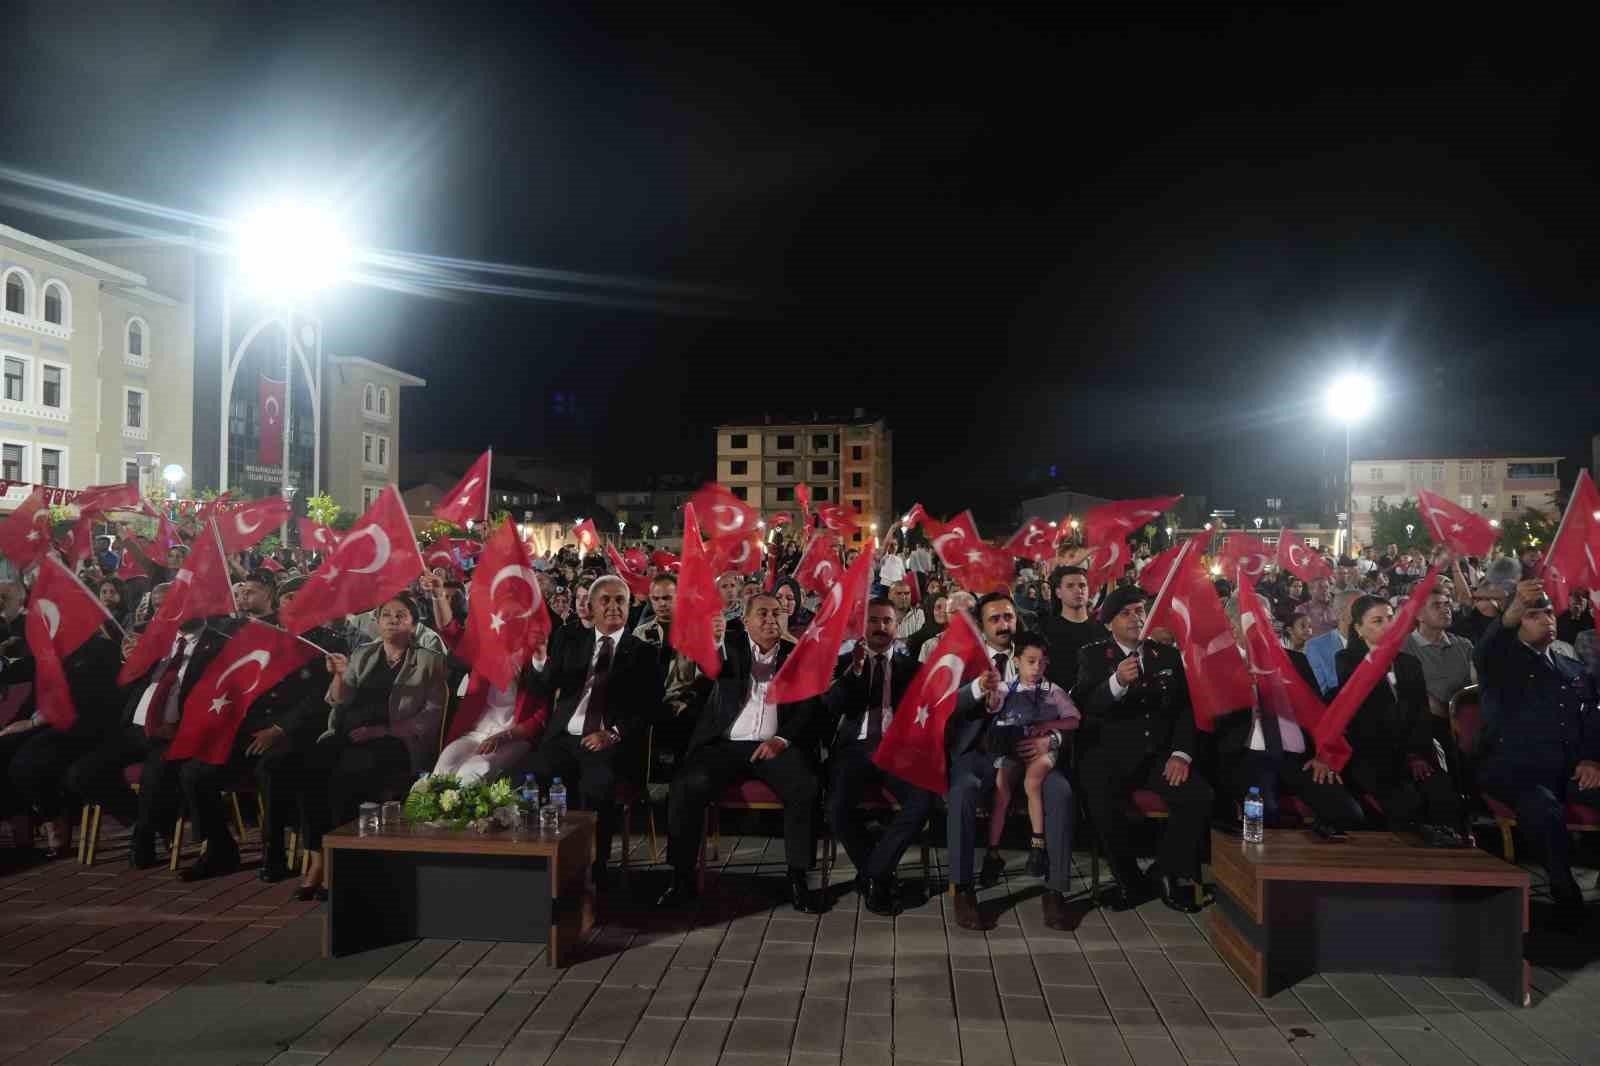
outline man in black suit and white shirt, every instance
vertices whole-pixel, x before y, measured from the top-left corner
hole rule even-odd
[[[622,774],[642,771],[642,756],[632,770],[626,756],[640,753],[646,729],[661,711],[663,687],[654,647],[625,632],[630,596],[626,584],[618,577],[609,574],[596,580],[589,589],[594,628],[569,628],[555,631],[547,655],[534,661],[529,685],[552,706],[547,728],[535,756],[536,774],[545,787],[556,777],[561,777],[577,807],[598,812],[594,875],[597,886],[604,886],[615,819],[615,786]]]
[[[790,899],[798,912],[821,913],[821,906],[806,881],[814,850],[813,813],[818,791],[817,774],[805,749],[818,702],[816,698],[781,705],[772,703],[768,694],[772,681],[794,646],[781,639],[781,607],[772,594],[758,593],[744,608],[744,628],[727,627],[722,669],[698,714],[684,759],[672,781],[669,799],[669,859],[674,871],[672,883],[656,903],[661,907],[676,906],[696,895],[695,871],[703,832],[705,808],[732,783],[752,777],[767,784],[782,801]]]

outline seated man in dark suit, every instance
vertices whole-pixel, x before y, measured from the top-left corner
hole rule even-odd
[[[552,706],[545,733],[533,759],[537,777],[544,787],[560,776],[577,808],[598,812],[594,872],[595,885],[605,887],[615,819],[615,786],[623,773],[643,774],[643,743],[648,724],[659,715],[662,702],[662,679],[656,663],[656,649],[625,631],[630,594],[621,578],[609,574],[596,580],[589,589],[594,628],[560,628],[552,634],[546,656],[533,662],[527,685]]]
[[[1101,610],[1113,639],[1083,646],[1072,700],[1085,718],[1079,734],[1078,768],[1086,803],[1121,890],[1123,908],[1134,905],[1151,895],[1150,877],[1137,866],[1128,839],[1127,807],[1137,789],[1154,790],[1166,803],[1170,814],[1161,834],[1157,862],[1165,904],[1185,913],[1198,910],[1189,881],[1197,879],[1213,800],[1213,788],[1191,769],[1196,749],[1195,723],[1182,662],[1177,649],[1139,638],[1145,620],[1144,593],[1136,587],[1122,587],[1110,594]]]
[[[673,777],[669,799],[669,861],[673,868],[673,881],[656,903],[660,907],[676,906],[696,896],[696,872],[706,808],[730,784],[753,777],[767,784],[782,800],[789,896],[797,912],[821,913],[821,904],[806,883],[814,852],[813,817],[818,790],[817,774],[805,749],[818,699],[778,705],[767,697],[771,682],[795,646],[781,639],[781,607],[772,595],[760,592],[745,607],[743,628],[727,627],[722,669],[702,707],[685,711],[697,715],[683,762]]]
[[[1342,774],[1352,791],[1373,795],[1380,807],[1390,829],[1407,830],[1423,821],[1457,830],[1461,828],[1461,801],[1432,735],[1425,678],[1417,657],[1402,651],[1396,656],[1385,679],[1380,679],[1344,730],[1353,753]],[[1366,594],[1354,602],[1350,643],[1335,657],[1341,688],[1394,621],[1394,612],[1387,600]]]
[[[1584,899],[1572,872],[1565,806],[1570,802],[1600,808],[1600,723],[1594,679],[1585,675],[1582,664],[1553,648],[1558,628],[1553,606],[1538,580],[1521,581],[1503,617],[1489,623],[1476,650],[1476,665],[1483,688],[1484,732],[1479,780],[1488,794],[1515,809],[1520,830],[1531,839],[1546,865],[1560,923],[1570,926],[1582,923]]]
[[[1310,807],[1318,821],[1338,829],[1354,829],[1365,822],[1358,802],[1343,786],[1341,776],[1317,758],[1313,737],[1292,720],[1265,711],[1258,705],[1217,716],[1214,728],[1218,783],[1225,791],[1225,802],[1242,801],[1252,786],[1260,790],[1267,825],[1299,825],[1299,818],[1280,815],[1279,795],[1284,789]],[[1270,625],[1270,620],[1241,617],[1239,599],[1230,597],[1225,608],[1233,627],[1236,642],[1244,655],[1247,625]],[[1304,655],[1286,648],[1286,655],[1313,695],[1319,693],[1315,673]]]
[[[879,597],[868,605],[865,641],[857,643],[851,654],[840,658],[833,685],[823,700],[837,724],[830,747],[829,819],[836,839],[843,845],[858,873],[857,885],[869,912],[892,916],[897,910],[896,870],[903,855],[927,819],[935,801],[934,794],[883,771],[871,760],[898,704],[917,673],[919,664],[903,653],[892,653],[896,631],[896,609],[888,599]],[[867,836],[857,807],[864,795],[876,795],[879,789],[888,789],[901,807],[874,846]]]

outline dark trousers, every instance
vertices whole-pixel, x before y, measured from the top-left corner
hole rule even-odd
[[[1157,860],[1163,873],[1193,878],[1198,877],[1200,857],[1205,843],[1214,791],[1193,767],[1184,783],[1175,787],[1168,784],[1163,776],[1167,755],[1149,755],[1132,764],[1112,758],[1104,748],[1082,751],[1078,771],[1089,812],[1113,870],[1121,876],[1130,874],[1135,864],[1129,841],[1127,809],[1134,791],[1141,788],[1156,792],[1168,806],[1169,816],[1158,843]]]
[[[255,760],[254,770],[262,814],[263,863],[270,866],[287,864],[287,851],[284,834],[285,826],[294,825],[303,835],[307,834],[305,813],[301,800],[303,793],[301,782],[316,737],[301,738],[302,743],[296,743],[296,737],[290,735],[279,740],[275,746]]]
[[[74,761],[93,751],[100,741],[97,737],[66,733],[47,727],[25,734],[26,741],[11,758],[7,776],[11,790],[42,819],[60,818],[65,812],[66,799],[63,782],[67,771]]]
[[[299,802],[305,814],[307,849],[320,852],[324,833],[354,818],[361,802],[377,801],[403,787],[411,768],[409,751],[403,741],[396,737],[384,736],[358,743],[351,742],[342,735],[317,742],[307,754],[297,781]]]
[[[246,735],[243,742],[236,742],[228,763],[216,765],[192,759],[181,762],[179,780],[186,805],[194,824],[196,837],[206,845],[206,859],[214,863],[238,858],[238,846],[231,833],[221,794],[228,785],[238,782],[246,772],[244,749],[250,738]]]
[[[1496,767],[1492,765],[1486,769],[1482,783],[1488,794],[1512,807],[1516,812],[1519,827],[1545,863],[1553,894],[1569,896],[1578,891],[1571,869],[1571,841],[1566,825],[1566,803],[1577,803],[1600,809],[1600,788],[1580,790],[1571,778],[1572,766],[1557,774],[1543,773],[1529,769]]]
[[[126,725],[102,740],[95,748],[72,763],[66,774],[66,786],[90,804],[98,803],[117,820],[133,828],[136,837],[152,840],[155,833],[168,835],[180,809],[179,764],[167,762],[164,757],[169,741],[147,736],[142,726]],[[136,763],[143,763],[139,792],[135,793],[124,780],[123,768]]]
[[[0,817],[10,817],[32,813],[31,805],[15,784],[9,771],[10,765],[26,745],[39,733],[38,729],[29,732],[0,736]],[[16,841],[17,847],[30,846],[30,841]]]
[[[1420,782],[1414,779],[1408,764],[1402,759],[1396,765],[1363,758],[1359,752],[1351,758],[1342,775],[1353,792],[1374,795],[1382,809],[1385,822],[1390,829],[1406,829],[1422,821],[1459,829],[1462,823],[1460,799],[1453,780],[1430,759],[1431,775]]]
[[[705,807],[736,781],[754,778],[768,785],[783,803],[786,860],[789,870],[808,870],[814,857],[813,814],[818,792],[817,776],[805,755],[791,746],[774,758],[755,762],[750,759],[760,744],[753,741],[714,740],[690,752],[673,778],[669,795],[669,861],[680,875],[692,875],[697,862],[703,833]]]
[[[599,751],[589,751],[582,746],[580,737],[565,732],[544,737],[534,755],[535,774],[541,786],[546,788],[559,776],[567,790],[569,808],[595,811],[597,818],[595,853],[597,861],[609,862],[616,819],[616,788],[618,777],[615,767],[617,755],[623,748],[619,745]]]
[[[1343,785],[1335,783],[1318,784],[1304,767],[1307,755],[1287,752],[1279,759],[1264,751],[1247,750],[1221,760],[1220,775],[1229,795],[1242,802],[1251,787],[1259,788],[1262,797],[1266,821],[1268,825],[1298,824],[1298,818],[1280,813],[1280,792],[1285,791],[1305,802],[1319,821],[1344,830],[1357,829],[1365,823],[1360,804]]]
[[[893,872],[927,819],[934,802],[934,795],[882,770],[874,763],[866,744],[855,743],[833,751],[830,761],[829,821],[836,840],[842,845],[858,872],[869,877],[881,877]],[[868,836],[857,808],[863,797],[868,795],[876,801],[882,789],[888,789],[900,806],[874,846]]]

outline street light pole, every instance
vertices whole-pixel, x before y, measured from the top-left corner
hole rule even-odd
[[[292,440],[292,408],[294,387],[293,358],[293,303],[285,302],[283,321],[285,382],[283,408],[281,492],[285,500],[293,499],[290,484],[290,451]],[[286,546],[288,542],[290,517],[286,514],[284,522],[280,529],[280,542]]]

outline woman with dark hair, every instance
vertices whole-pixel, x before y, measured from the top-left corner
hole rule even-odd
[[[418,608],[409,594],[399,594],[382,604],[377,611],[378,640],[361,646],[349,656],[329,654],[326,662],[333,679],[325,698],[331,709],[328,729],[318,740],[300,777],[300,803],[306,819],[305,838],[310,860],[297,897],[303,900],[326,898],[321,853],[323,834],[354,817],[361,802],[403,792],[412,778],[432,768],[438,755],[440,724],[447,697],[448,670],[446,656],[416,643]]]
[[[115,576],[106,576],[99,582],[97,590],[100,603],[111,615],[118,628],[125,632],[130,631],[132,627],[133,604],[129,602],[129,598],[126,582]]]
[[[1460,800],[1432,736],[1425,679],[1419,659],[1404,650],[1395,657],[1386,676],[1378,680],[1345,729],[1345,737],[1354,752],[1342,774],[1353,793],[1374,796],[1390,829],[1405,830],[1424,822],[1460,830]],[[1352,606],[1350,638],[1347,647],[1336,654],[1337,672],[1341,688],[1394,622],[1395,612],[1386,599],[1364,594]]]
[[[782,636],[792,642],[799,640],[812,620],[813,614],[802,606],[803,600],[803,593],[796,580],[792,577],[783,579],[776,584],[774,595],[780,604],[783,627]]]
[[[914,659],[918,657],[924,644],[937,638],[943,631],[948,623],[949,598],[941,594],[933,599],[924,625],[906,639],[907,653]]]

